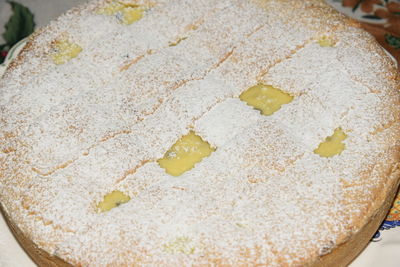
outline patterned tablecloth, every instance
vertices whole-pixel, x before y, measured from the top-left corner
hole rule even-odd
[[[10,1],[0,0],[0,64],[0,77],[7,63],[18,54],[19,49],[23,46],[23,39],[31,33],[36,26],[42,26],[66,10],[87,0],[20,0]],[[400,0],[327,0],[327,2],[341,12],[360,21],[365,29],[375,36],[378,41],[397,61],[400,70]],[[400,266],[398,254],[400,250],[400,192],[399,192],[387,217],[364,252],[350,265],[354,267],[373,267],[377,266],[394,267]],[[16,242],[0,214],[0,267],[29,267],[35,265]]]
[[[371,33],[378,41],[394,58],[398,62],[398,66],[400,70],[400,0],[328,0],[327,2],[341,12],[361,22],[364,29]],[[382,225],[381,230],[389,229],[400,225],[400,191],[393,204],[391,211]],[[376,236],[376,239],[380,237],[379,231]]]

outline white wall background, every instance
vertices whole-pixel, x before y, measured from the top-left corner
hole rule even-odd
[[[55,18],[60,15],[67,10],[82,3],[87,2],[87,0],[12,0],[22,4],[30,9],[35,16],[34,20],[37,26],[38,27],[46,25],[50,20]],[[0,0],[0,36],[4,31],[4,25],[8,20],[11,14],[11,9],[9,5],[6,0]],[[4,42],[3,41],[2,37],[0,37],[0,43]]]

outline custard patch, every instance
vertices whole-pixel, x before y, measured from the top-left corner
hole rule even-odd
[[[319,38],[317,42],[318,42],[318,44],[322,47],[334,47],[336,43],[332,37],[324,35]]]
[[[179,237],[174,240],[166,244],[164,244],[163,249],[166,252],[171,254],[175,254],[180,253],[188,255],[193,254],[195,250],[195,248],[196,247],[192,246],[192,242],[189,238],[185,237]]]
[[[293,97],[279,89],[269,85],[259,84],[252,87],[247,90],[240,95],[240,99],[256,109],[261,111],[262,115],[271,115],[275,112],[280,109],[282,105],[290,103],[293,99]]]
[[[339,154],[345,149],[345,145],[343,142],[346,138],[347,136],[343,131],[341,128],[337,128],[332,136],[327,137],[325,141],[320,144],[317,149],[314,150],[314,152],[322,157],[332,157]]]
[[[100,213],[101,212],[105,212],[110,210],[122,204],[127,203],[130,199],[131,198],[127,195],[121,192],[122,191],[115,190],[108,194],[104,196],[104,197],[103,201],[98,204],[97,207]]]
[[[79,45],[71,42],[67,40],[57,40],[54,44],[54,51],[52,55],[51,56],[54,63],[58,65],[64,64],[70,60],[78,56],[82,49]]]
[[[143,17],[146,8],[142,6],[134,4],[120,3],[122,2],[120,2],[115,1],[103,7],[98,9],[97,12],[98,14],[109,15],[114,15],[119,19],[122,24],[128,25],[133,23],[139,20]]]
[[[215,149],[213,148],[205,141],[199,136],[192,131],[190,131],[189,134],[185,135],[174,144],[165,154],[163,158],[158,160],[159,165],[166,170],[167,173],[174,176],[179,176],[185,172],[193,168],[195,164],[201,161],[205,157],[209,156]]]

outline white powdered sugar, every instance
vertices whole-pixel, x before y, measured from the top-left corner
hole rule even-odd
[[[392,166],[397,160],[394,150],[399,134],[399,100],[393,67],[387,57],[366,33],[355,27],[319,0],[304,1],[180,0],[151,2],[146,0],[137,3],[151,6],[140,20],[130,25],[122,25],[116,17],[97,14],[96,10],[106,1],[94,1],[61,17],[36,34],[21,58],[13,65],[0,83],[1,137],[0,203],[22,231],[41,248],[71,263],[86,266],[127,265],[244,265],[265,264],[271,266],[304,264],[328,253],[361,227],[371,213],[372,205],[368,200],[379,191],[385,192]],[[156,163],[176,141],[192,130],[216,150],[180,177],[170,176]],[[238,98],[241,93],[259,83],[271,85],[291,94],[294,99],[270,116],[264,116]],[[312,151],[339,127],[347,134],[342,154],[324,159]],[[78,56],[59,66],[51,62],[52,42],[66,38],[84,49]],[[118,189],[131,197],[130,201],[107,212],[99,213],[96,206],[106,194]],[[321,47],[316,41],[324,35],[333,36],[336,42],[335,47]]]

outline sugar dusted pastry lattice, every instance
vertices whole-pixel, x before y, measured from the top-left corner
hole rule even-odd
[[[337,13],[320,0],[295,1],[285,0],[97,0],[72,10],[33,35],[19,58],[10,66],[0,84],[0,201],[3,212],[27,252],[41,265],[115,266],[134,265],[170,266],[206,265],[331,266],[346,265],[365,246],[387,211],[399,181],[399,76],[392,62],[374,40],[354,22]]]

